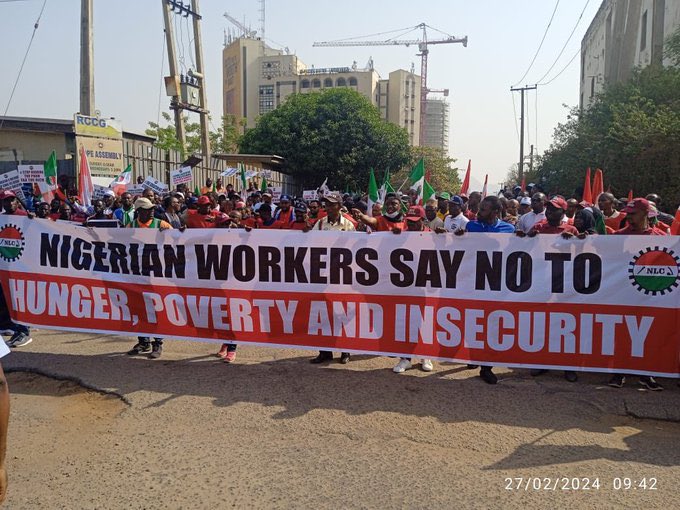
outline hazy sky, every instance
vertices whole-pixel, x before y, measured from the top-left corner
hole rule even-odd
[[[287,47],[309,66],[322,67],[351,66],[354,60],[362,68],[372,56],[376,70],[384,77],[397,68],[409,69],[413,62],[419,73],[420,63],[416,47],[389,46],[383,47],[314,48],[311,43],[394,31],[424,22],[450,35],[470,37],[467,49],[459,44],[430,46],[428,83],[430,88],[450,89],[451,118],[450,153],[463,169],[471,158],[474,177],[481,182],[487,172],[492,189],[504,178],[510,165],[518,160],[518,136],[515,119],[519,114],[519,94],[515,94],[517,116],[509,89],[522,78],[538,47],[557,3],[554,19],[535,62],[522,84],[536,84],[553,64],[575,26],[575,32],[545,82],[558,74],[578,51],[582,37],[600,5],[600,0],[491,0],[487,1],[433,0],[421,3],[410,0],[338,1],[267,0],[266,7],[266,38],[272,47]],[[141,132],[158,118],[162,63],[168,73],[164,42],[161,0],[94,0],[95,97],[97,109],[104,115],[121,119],[126,130]],[[48,0],[8,115],[69,118],[79,109],[79,20],[80,0]],[[259,30],[259,0],[200,1],[209,105],[216,125],[222,111],[221,93],[223,32],[233,26],[221,15],[225,12]],[[527,153],[532,142],[540,153],[549,146],[555,126],[566,118],[567,106],[579,104],[579,57],[555,81],[528,94]],[[43,0],[0,0],[0,116],[4,111]],[[189,39],[185,27],[176,39],[183,35],[184,64],[191,66]],[[169,97],[160,96],[161,111],[168,111]],[[383,40],[399,34],[394,33],[366,38]],[[419,37],[417,30],[406,37],[413,40]],[[428,38],[438,38],[433,30]],[[576,24],[585,6],[582,20]]]

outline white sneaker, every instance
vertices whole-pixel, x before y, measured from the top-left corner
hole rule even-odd
[[[423,359],[421,365],[421,369],[426,372],[431,372],[433,369],[433,364],[431,360],[427,359]]]
[[[406,370],[411,368],[412,364],[410,360],[406,358],[402,358],[398,363],[398,364],[394,366],[393,371],[393,372],[398,373],[402,373]]]

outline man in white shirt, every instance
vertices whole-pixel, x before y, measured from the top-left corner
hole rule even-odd
[[[459,195],[455,195],[450,198],[448,203],[449,207],[449,214],[445,219],[443,229],[434,230],[438,233],[451,232],[455,232],[459,230],[465,230],[467,224],[470,220],[463,214],[462,210],[464,203],[463,199]]]
[[[520,230],[527,234],[535,224],[545,219],[545,205],[547,200],[545,195],[539,191],[531,197],[531,211],[521,216],[517,223],[517,230]]]

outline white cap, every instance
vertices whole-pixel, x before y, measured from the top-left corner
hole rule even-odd
[[[528,197],[523,197],[520,201],[520,205],[531,205],[531,199]]]

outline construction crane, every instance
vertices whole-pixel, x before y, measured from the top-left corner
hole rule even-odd
[[[223,16],[227,19],[234,25],[241,30],[244,37],[251,38],[255,39],[258,31],[252,30],[244,25],[235,18],[225,12]]]
[[[464,47],[467,47],[468,37],[459,38],[446,34],[447,37],[439,39],[428,39],[427,32],[427,28],[444,33],[424,23],[421,23],[410,30],[422,29],[422,39],[406,40],[391,39],[379,41],[369,41],[343,40],[320,42],[314,42],[312,47],[337,47],[360,46],[406,46],[417,45],[419,49],[417,56],[421,56],[421,87],[420,110],[420,145],[424,145],[424,136],[425,116],[427,96],[429,92],[445,92],[427,89],[427,79],[428,57],[429,51],[428,46],[432,45],[441,44],[462,43]]]

